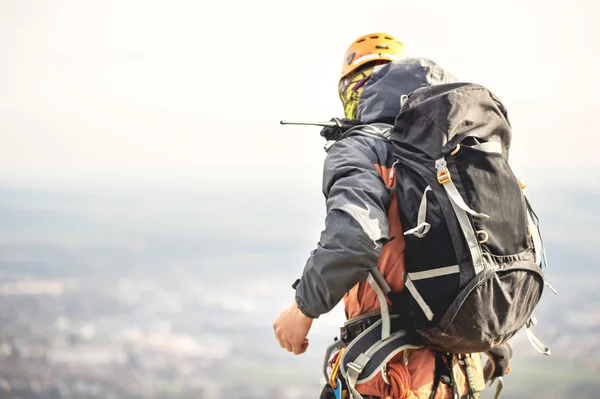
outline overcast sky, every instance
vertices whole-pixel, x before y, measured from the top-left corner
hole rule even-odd
[[[462,79],[486,84],[505,102],[515,129],[512,156],[513,166],[526,175],[551,165],[590,171],[597,162],[598,129],[594,122],[600,111],[598,70],[599,3],[592,0],[554,1],[515,0],[496,2],[473,0],[399,1],[311,0],[288,2],[265,0],[208,2],[200,1],[56,0],[52,1],[0,0],[0,183],[21,185],[105,183],[124,184],[170,183],[191,186],[229,185],[243,181],[265,185],[311,187],[320,184],[323,151],[319,128],[279,126],[280,119],[326,120],[342,113],[335,88],[344,52],[351,41],[366,33],[384,30],[404,42],[410,55],[431,58]]]

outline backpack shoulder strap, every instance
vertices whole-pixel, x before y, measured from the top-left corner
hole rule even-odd
[[[370,124],[359,125],[349,129],[338,139],[334,141],[328,142],[325,146],[326,153],[333,145],[347,137],[359,135],[372,138],[388,141],[390,140],[393,127],[392,125],[384,123],[374,123]]]

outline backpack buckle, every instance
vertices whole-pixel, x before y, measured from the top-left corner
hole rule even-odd
[[[448,169],[446,160],[443,158],[436,160],[435,165],[437,172],[437,178],[438,182],[442,185],[451,181],[450,173]]]
[[[438,170],[437,178],[438,182],[442,185],[451,181],[450,173],[445,164],[442,168]]]

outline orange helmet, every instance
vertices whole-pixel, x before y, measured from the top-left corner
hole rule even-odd
[[[350,73],[366,63],[383,60],[390,61],[394,61],[406,58],[408,57],[403,44],[392,36],[384,33],[371,33],[363,36],[354,41],[347,50],[344,59],[340,81]]]

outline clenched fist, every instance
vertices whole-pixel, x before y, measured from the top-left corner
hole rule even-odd
[[[273,325],[275,335],[280,344],[280,346],[297,355],[304,353],[308,346],[308,340],[306,337],[311,327],[313,319],[304,315],[299,309],[295,301],[292,305],[283,310]]]

